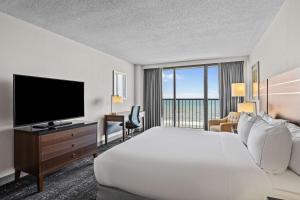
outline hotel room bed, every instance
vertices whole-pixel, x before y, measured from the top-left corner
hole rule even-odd
[[[272,191],[272,184],[267,174],[257,166],[249,154],[247,149],[235,134],[226,134],[187,129],[155,127],[134,138],[123,143],[105,152],[96,158],[94,162],[94,167],[96,179],[104,190],[103,186],[107,186],[131,193],[136,195],[134,199],[139,199],[139,197],[145,197],[151,199],[207,199],[242,200],[265,199]]]
[[[295,173],[298,169],[297,161],[293,163],[293,172],[289,169],[280,174],[269,174],[256,165],[246,146],[242,143],[238,135],[225,133],[218,133],[184,129],[155,127],[140,135],[105,152],[95,159],[95,175],[99,185],[99,196],[101,200],[108,199],[112,200],[117,199],[131,200],[150,199],[175,199],[240,200],[257,200],[269,197],[290,200],[300,200],[300,176]],[[299,107],[300,67],[278,75],[261,82],[260,91],[260,109],[275,118],[282,118],[299,125],[300,109],[294,109]],[[105,195],[109,195],[109,198],[101,198]]]
[[[270,195],[269,196],[280,199],[293,200],[300,200],[300,177],[292,171],[288,169],[285,173],[276,175],[268,174],[268,177],[271,183],[272,190]]]

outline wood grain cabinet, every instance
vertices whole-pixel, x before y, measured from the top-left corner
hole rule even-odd
[[[50,130],[40,130],[27,127],[14,130],[14,157],[15,179],[18,180],[21,172],[25,172],[37,177],[38,190],[43,191],[43,180],[45,175],[51,172],[53,172],[79,159],[89,156],[97,156],[97,122],[93,123],[82,123]]]

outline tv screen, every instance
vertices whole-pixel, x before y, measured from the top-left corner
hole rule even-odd
[[[84,116],[84,82],[72,81],[29,76],[21,75],[14,75],[14,125],[15,127],[35,124],[40,123],[73,118],[82,117]]]

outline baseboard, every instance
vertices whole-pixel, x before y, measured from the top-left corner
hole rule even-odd
[[[14,168],[12,168],[1,172],[0,175],[0,186],[3,185],[12,181],[14,181],[14,175],[15,171]]]
[[[4,185],[10,182],[14,181],[15,177],[14,174],[15,176],[15,172],[14,168],[10,168],[12,169],[8,169],[0,173],[0,186]],[[21,177],[23,177],[29,174],[22,172],[21,175]]]
[[[0,172],[0,179],[6,176],[14,173],[14,169],[12,166],[11,168],[4,170]]]
[[[0,179],[0,186],[4,185],[10,182],[14,181],[14,173],[9,175],[8,175],[1,178]]]

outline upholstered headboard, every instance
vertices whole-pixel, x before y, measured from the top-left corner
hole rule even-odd
[[[268,78],[267,80],[260,82],[259,95],[260,93],[260,102],[259,100],[260,105],[259,106],[260,110],[265,112],[268,113]]]
[[[270,115],[275,118],[279,118],[286,119],[294,123],[300,124],[300,68],[297,68],[290,71],[271,77],[267,80],[261,82],[260,91],[260,106],[261,110],[266,112]]]

